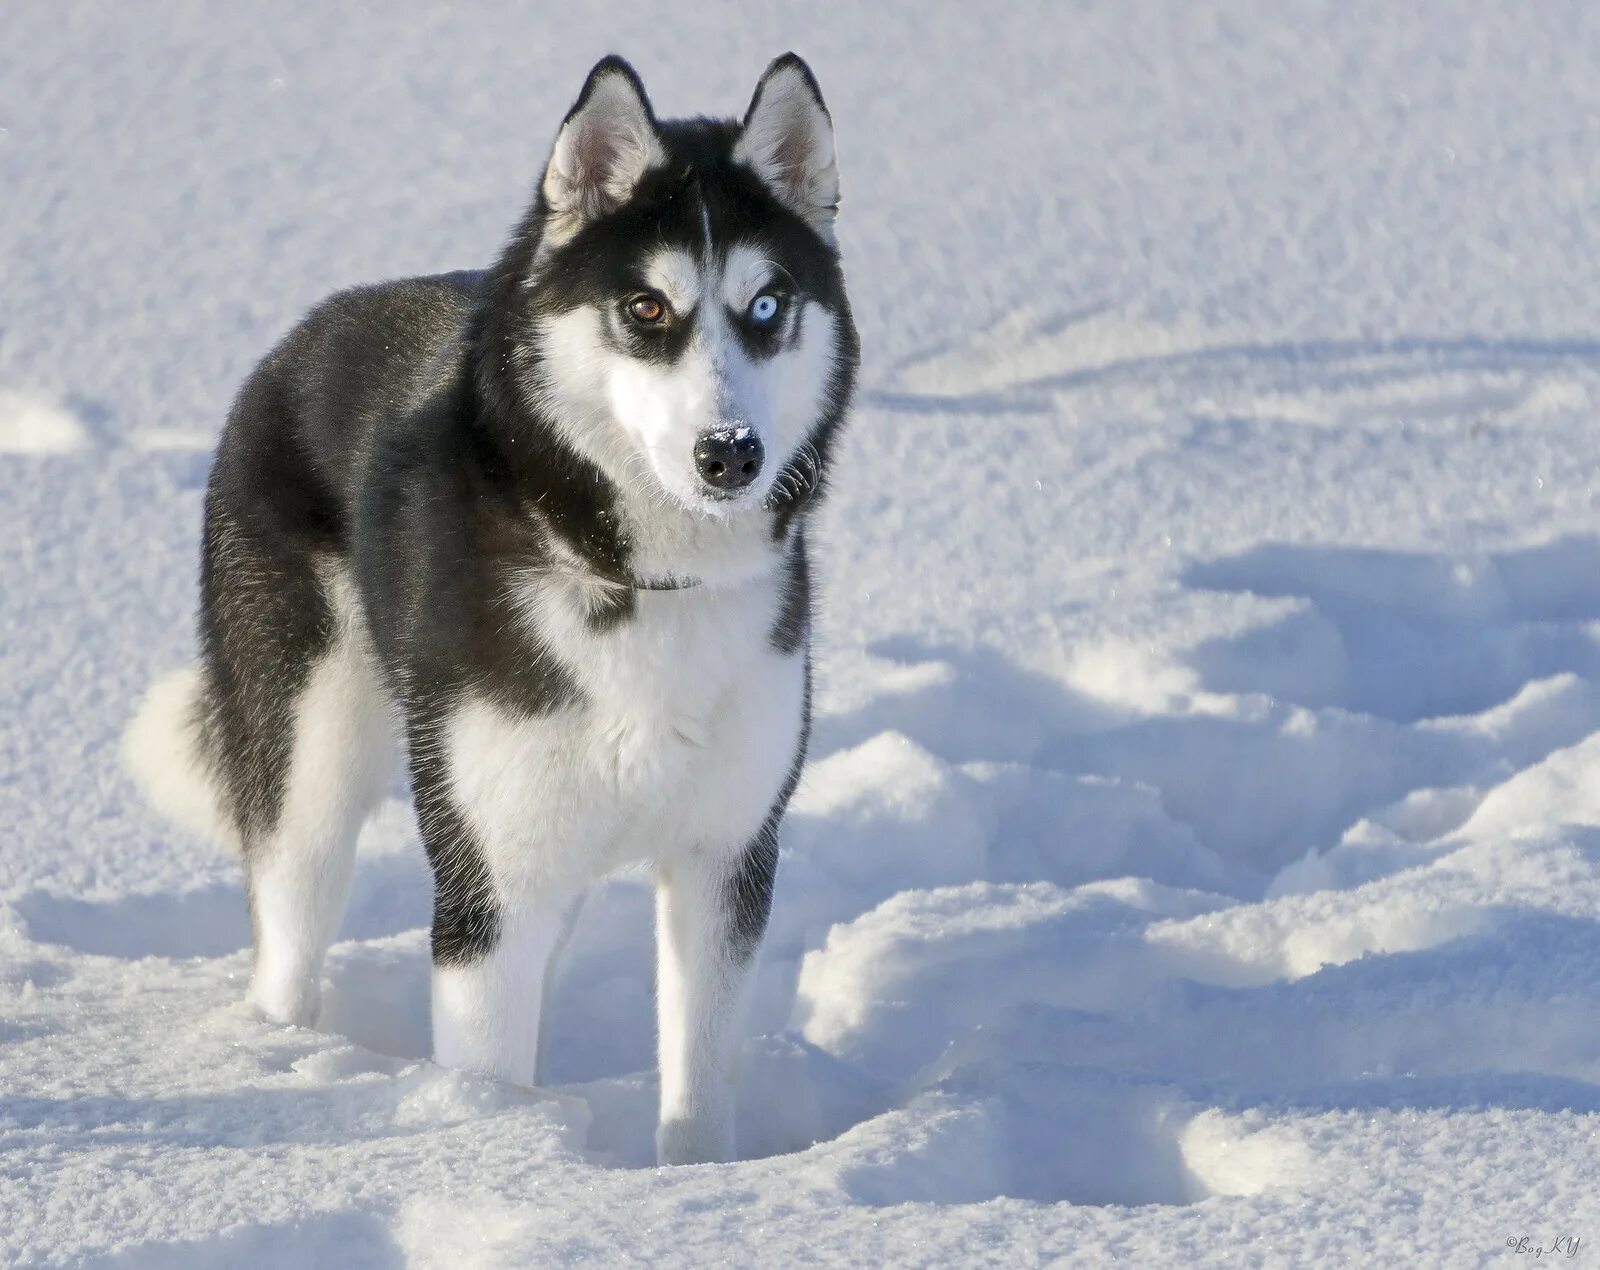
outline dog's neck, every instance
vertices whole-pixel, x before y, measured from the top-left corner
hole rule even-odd
[[[773,516],[766,510],[751,510],[723,518],[683,508],[662,493],[624,490],[621,508],[630,547],[629,557],[632,574],[639,579],[692,579],[711,589],[739,585],[773,573],[780,565],[787,544],[774,534]]]

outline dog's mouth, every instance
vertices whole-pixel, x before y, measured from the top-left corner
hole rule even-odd
[[[769,482],[735,491],[699,488],[690,493],[675,493],[674,497],[689,510],[719,518],[729,518],[751,512],[771,512],[806,501],[816,489],[815,469],[795,460],[786,463],[778,469]]]
[[[674,500],[690,512],[717,519],[729,519],[747,513],[769,508],[772,491],[766,488],[727,492],[701,488],[688,491],[671,491]]]

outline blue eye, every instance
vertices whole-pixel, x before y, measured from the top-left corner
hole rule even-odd
[[[779,312],[781,305],[778,297],[769,293],[763,293],[755,298],[751,303],[749,309],[749,315],[754,322],[765,325],[775,319]]]

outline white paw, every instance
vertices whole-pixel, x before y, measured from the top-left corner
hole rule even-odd
[[[252,982],[246,1001],[247,1007],[254,1016],[264,1022],[312,1028],[316,1026],[320,1010],[320,984],[311,978],[287,982],[265,981],[258,975]]]
[[[734,1158],[731,1115],[664,1120],[660,1123],[656,1136],[658,1165],[669,1165],[728,1162]]]

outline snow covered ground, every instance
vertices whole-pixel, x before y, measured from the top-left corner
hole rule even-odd
[[[919,1264],[1491,1264],[1600,1256],[1600,240],[1595,201],[1600,19],[1588,5],[1456,3],[743,6],[232,6],[12,0],[0,60],[0,1264],[103,1267]],[[613,48],[636,60],[663,113],[741,110],[765,60],[791,46],[812,59],[839,125],[846,198],[841,227],[865,349],[864,387],[820,558],[825,587],[818,741],[791,822],[744,1060],[740,1164],[652,1169],[649,895],[623,880],[590,904],[555,1005],[555,1088],[530,1093],[426,1063],[427,880],[402,790],[369,829],[320,1030],[271,1030],[240,1013],[248,933],[235,865],[145,810],[115,761],[120,730],[146,681],[189,657],[200,493],[210,444],[241,374],[311,301],[341,284],[487,262],[523,204],[557,123],[594,57]]]

